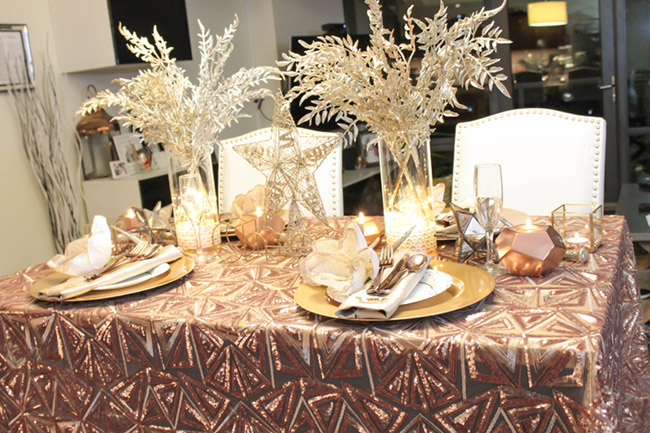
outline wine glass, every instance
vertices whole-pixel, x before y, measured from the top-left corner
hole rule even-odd
[[[493,240],[494,232],[499,223],[501,215],[503,198],[501,168],[500,164],[481,164],[475,166],[474,173],[474,183],[475,203],[477,218],[486,231],[487,257],[486,262],[482,268],[492,275],[497,276],[502,275],[506,272],[504,267],[494,262],[494,244]]]
[[[197,263],[205,263],[207,260],[203,250],[201,239],[200,224],[204,216],[205,207],[207,203],[207,198],[199,172],[191,174],[186,174],[179,177],[180,201],[185,214],[192,225],[195,233],[196,247],[196,255],[195,259]]]

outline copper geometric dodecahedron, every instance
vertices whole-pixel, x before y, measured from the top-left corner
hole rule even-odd
[[[518,226],[505,228],[497,238],[495,244],[501,262],[511,275],[538,276],[545,274],[555,269],[563,258],[566,250],[562,238],[552,226],[539,226],[533,231],[522,229]]]

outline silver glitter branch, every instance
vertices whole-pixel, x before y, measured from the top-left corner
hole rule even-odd
[[[318,124],[335,119],[344,130],[348,141],[356,139],[358,122],[363,122],[380,137],[407,131],[434,131],[437,124],[457,115],[454,109],[467,109],[456,97],[457,87],[496,88],[508,97],[508,91],[503,83],[507,77],[496,64],[499,59],[493,57],[498,45],[511,42],[500,37],[501,30],[492,23],[483,25],[505,7],[505,2],[499,8],[487,11],[482,9],[448,27],[446,7],[441,3],[440,9],[433,18],[417,19],[412,16],[412,5],[404,16],[404,24],[406,43],[397,44],[392,31],[384,28],[379,0],[366,0],[371,31],[369,48],[361,49],[351,37],[323,36],[311,43],[300,42],[305,49],[305,54],[286,53],[278,64],[286,69],[286,74],[294,78],[297,83],[288,93],[289,99],[298,99],[302,105],[310,97],[313,102],[306,107],[308,113],[299,121]],[[417,158],[407,139],[383,140],[403,171],[411,158]],[[419,74],[415,79],[410,78],[416,55],[421,58]],[[402,172],[410,186],[416,183],[407,172]]]
[[[153,44],[145,37],[140,37],[121,25],[119,29],[126,40],[128,49],[142,60],[150,64],[150,70],[140,70],[137,76],[131,79],[120,78],[113,81],[122,87],[118,92],[103,91],[84,102],[74,115],[85,115],[101,107],[120,106],[120,111],[115,118],[141,131],[144,140],[150,143],[162,143],[174,154],[189,161],[198,161],[202,156],[213,150],[213,144],[222,130],[247,115],[241,112],[245,102],[271,95],[269,90],[257,87],[274,79],[279,79],[279,71],[272,67],[243,68],[229,77],[223,79],[224,66],[233,49],[232,40],[239,22],[236,15],[234,22],[225,29],[223,36],[214,36],[199,22],[199,51],[201,55],[198,82],[195,86],[185,75],[185,71],[176,64],[176,59],[169,56],[172,50],[154,27],[153,34]]]
[[[22,132],[23,148],[42,192],[47,203],[52,235],[57,252],[62,253],[68,243],[80,236],[81,210],[69,170],[62,144],[60,112],[54,76],[50,63],[43,60],[44,68],[44,76],[41,89],[19,84],[10,84],[9,91],[14,101]],[[27,71],[23,68],[16,73],[23,75],[19,82],[28,82]],[[76,187],[80,189],[80,185],[76,182]]]

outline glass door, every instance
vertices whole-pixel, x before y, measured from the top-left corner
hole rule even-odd
[[[647,51],[650,44],[650,3],[646,0],[615,0],[616,17],[617,69],[619,78],[618,105],[619,131],[618,136],[621,165],[621,183],[634,182],[646,188],[650,187],[650,56]]]
[[[514,42],[510,45],[511,100],[501,100],[491,106],[493,113],[513,108],[525,108],[542,107],[582,115],[603,117],[607,120],[608,137],[605,197],[607,202],[616,202],[619,190],[618,155],[616,147],[616,116],[614,79],[615,65],[613,5],[610,0],[572,0],[564,2],[566,6],[564,20],[550,25],[537,20],[535,13],[541,2],[530,0],[509,0],[507,18],[500,25],[507,30],[507,37]],[[493,7],[499,5],[499,0],[488,0],[487,5]]]

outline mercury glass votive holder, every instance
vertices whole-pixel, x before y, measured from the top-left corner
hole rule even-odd
[[[551,219],[553,228],[560,234],[567,248],[572,249],[586,248],[590,253],[595,251],[599,247],[602,242],[603,234],[603,211],[602,206],[598,205],[584,204],[563,204],[551,212]]]

